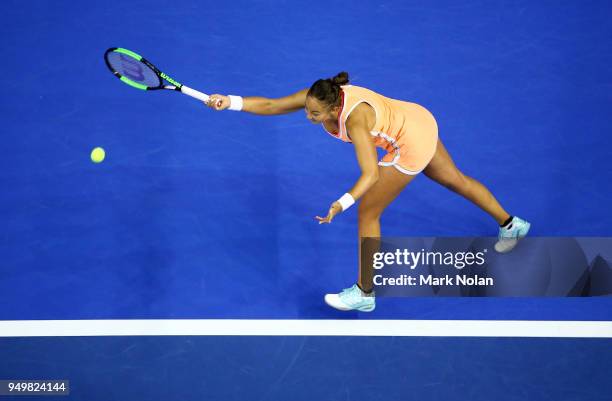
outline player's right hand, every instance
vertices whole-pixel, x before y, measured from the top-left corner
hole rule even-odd
[[[209,97],[209,101],[205,103],[207,106],[215,110],[219,111],[227,109],[230,105],[230,101],[229,97],[222,95],[218,94],[214,94]]]

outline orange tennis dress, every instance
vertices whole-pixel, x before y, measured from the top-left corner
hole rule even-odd
[[[345,142],[351,142],[346,126],[346,122],[351,112],[361,103],[366,103],[374,109],[376,116],[376,121],[370,133],[374,139],[375,145],[387,151],[387,153],[378,163],[382,166],[392,166],[404,174],[415,175],[422,171],[429,163],[435,154],[438,138],[438,128],[434,117],[426,108],[414,103],[388,98],[368,89],[352,85],[343,85],[341,93],[341,111],[338,117],[338,132],[331,132],[324,128],[332,136]]]

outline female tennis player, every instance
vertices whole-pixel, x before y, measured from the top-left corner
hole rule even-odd
[[[363,87],[349,85],[348,73],[342,72],[331,79],[318,79],[311,87],[282,98],[249,97],[212,95],[207,105],[216,110],[228,109],[262,115],[273,115],[293,112],[304,109],[307,117],[312,123],[321,124],[330,135],[345,142],[353,143],[361,171],[361,175],[353,187],[336,201],[332,203],[325,217],[315,216],[320,224],[331,223],[335,216],[360,200],[358,211],[358,226],[359,238],[381,236],[380,218],[384,210],[421,171],[431,179],[471,201],[495,219],[499,225],[499,234],[495,249],[499,252],[509,252],[530,229],[529,223],[506,212],[487,188],[475,179],[465,175],[457,168],[438,136],[438,125],[430,112],[418,104],[388,98]],[[331,306],[340,310],[372,311],[375,307],[372,278],[373,266],[360,261],[358,283],[337,294],[326,294],[325,301]],[[376,147],[383,148],[388,153],[378,162]]]

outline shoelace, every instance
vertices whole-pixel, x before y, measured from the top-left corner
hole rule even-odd
[[[340,294],[345,294],[341,297],[347,302],[351,304],[353,304],[357,303],[361,300],[362,296],[361,295],[361,290],[356,286],[358,285],[353,285],[351,288],[347,289]]]
[[[346,288],[341,291],[340,294],[343,294],[348,292],[352,290],[354,286],[351,286],[353,287]]]

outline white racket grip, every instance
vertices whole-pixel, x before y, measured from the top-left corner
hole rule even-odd
[[[195,98],[204,102],[208,102],[209,98],[208,94],[203,93],[183,85],[181,88],[182,93]]]

